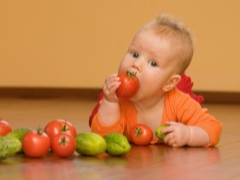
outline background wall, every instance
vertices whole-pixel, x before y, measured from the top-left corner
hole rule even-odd
[[[47,87],[62,88],[101,88],[106,76],[117,71],[118,65],[134,35],[139,28],[150,21],[160,12],[165,12],[170,13],[179,17],[185,22],[192,31],[196,41],[196,49],[193,61],[187,72],[191,77],[194,82],[194,90],[203,91],[217,91],[240,92],[240,84],[238,78],[240,75],[240,50],[239,46],[240,38],[240,25],[239,21],[240,15],[240,1],[236,0],[226,1],[222,1],[214,0],[210,1],[188,0],[169,1],[165,0],[100,0],[83,1],[79,0],[66,1],[64,0],[44,0],[38,1],[26,0],[22,1],[16,0],[2,0],[0,3],[0,66],[1,70],[0,81],[0,87]]]

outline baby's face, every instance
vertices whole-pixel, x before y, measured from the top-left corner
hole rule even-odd
[[[175,59],[177,55],[166,38],[161,38],[157,36],[150,30],[143,30],[137,33],[129,47],[129,48],[122,60],[119,67],[119,73],[128,71],[133,72],[137,72],[136,76],[139,78],[140,84],[140,88],[138,92],[132,99],[154,98],[157,96],[162,96],[163,93],[162,88],[173,73],[176,66],[173,60]]]

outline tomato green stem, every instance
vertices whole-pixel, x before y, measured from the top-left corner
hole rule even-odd
[[[135,133],[137,137],[141,136],[142,132],[142,129],[140,128],[136,128],[135,131]]]
[[[37,134],[41,135],[42,133],[43,135],[44,130],[43,129],[39,127],[37,130]]]
[[[60,142],[59,143],[59,144],[64,145],[66,145],[68,142],[65,136],[63,137],[62,137]]]
[[[126,74],[129,78],[133,78],[135,75],[136,77],[137,71],[135,72],[131,72],[127,71]]]
[[[66,124],[67,124],[67,121],[65,121],[65,124],[62,126],[61,131],[65,132],[69,130],[70,129],[68,129]]]

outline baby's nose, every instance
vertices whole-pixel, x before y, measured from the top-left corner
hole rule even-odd
[[[141,72],[142,68],[142,64],[140,60],[137,60],[133,63],[132,68],[134,69],[140,72]]]

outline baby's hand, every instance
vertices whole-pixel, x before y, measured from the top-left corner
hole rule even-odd
[[[163,129],[161,132],[162,133],[169,133],[165,136],[164,141],[164,143],[168,144],[169,146],[176,147],[181,147],[187,145],[189,141],[191,135],[189,127],[181,123],[175,122],[168,122],[165,124],[169,125],[168,127]]]
[[[106,100],[111,102],[118,101],[118,98],[115,92],[116,92],[116,91],[120,85],[120,80],[117,74],[113,74],[109,76],[105,79],[104,87],[103,85],[104,98],[106,99]]]

